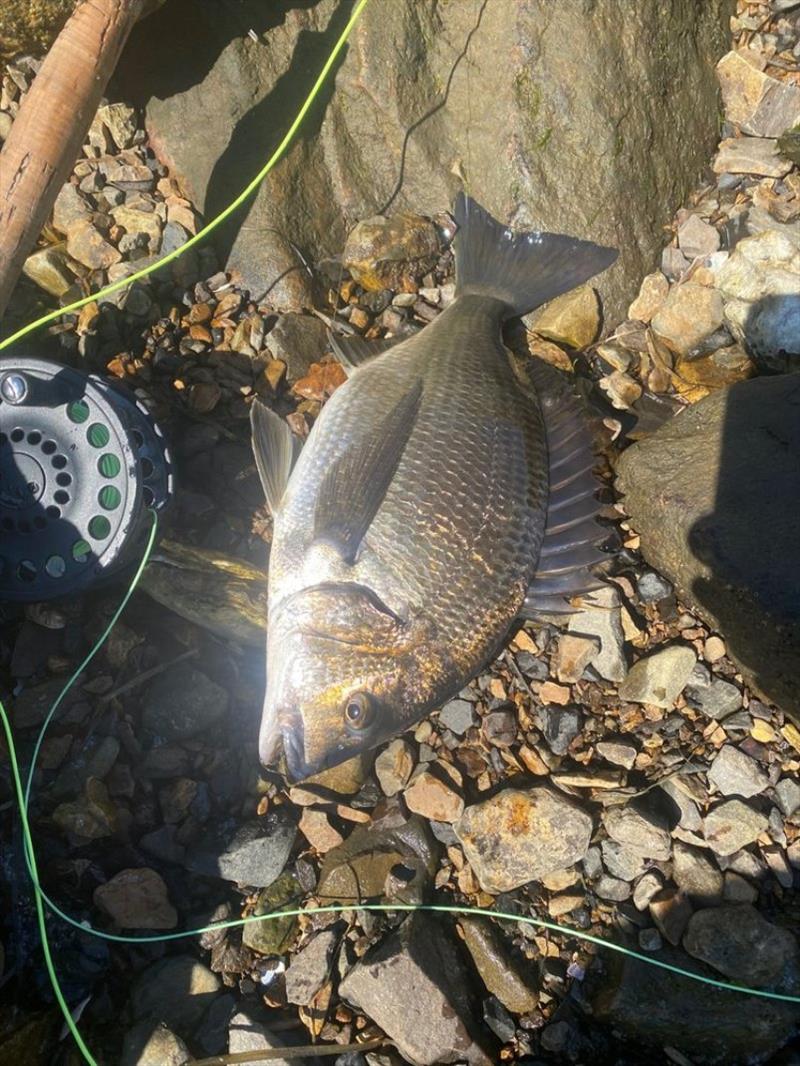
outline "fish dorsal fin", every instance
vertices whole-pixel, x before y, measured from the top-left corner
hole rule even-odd
[[[250,414],[253,452],[269,510],[274,515],[277,510],[284,493],[300,444],[293,435],[287,423],[278,415],[256,399],[251,406]]]
[[[321,483],[314,516],[314,539],[332,543],[346,563],[355,562],[359,547],[385,496],[397,468],[415,422],[422,392],[422,382],[417,380],[380,422],[375,422],[368,435],[359,437],[356,432],[352,445],[331,466]]]
[[[329,332],[328,341],[335,355],[343,367],[348,376],[361,365],[393,347],[404,339],[400,337],[385,338],[374,340],[367,340],[359,336],[347,336],[339,335]]]
[[[531,582],[520,615],[529,620],[544,614],[567,614],[575,610],[569,603],[574,598],[602,586],[603,582],[593,571],[593,567],[609,558],[599,547],[609,534],[596,520],[600,507],[597,497],[600,482],[592,470],[596,462],[587,415],[579,399],[570,388],[565,388],[558,372],[535,359],[525,368],[537,391],[545,421],[549,458],[550,489],[545,530],[537,570]]]

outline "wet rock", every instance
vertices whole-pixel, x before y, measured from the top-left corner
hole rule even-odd
[[[708,813],[704,820],[704,836],[710,847],[716,854],[725,856],[733,854],[756,840],[760,834],[767,829],[768,819],[757,810],[740,800],[732,799],[719,804]]]
[[[326,328],[323,322],[311,315],[285,314],[278,318],[267,338],[267,344],[273,357],[285,362],[287,376],[290,381],[295,381],[303,378],[308,374],[313,363],[317,362],[329,349]]]
[[[270,1032],[267,1026],[255,1020],[254,1016],[245,1011],[239,1011],[229,1022],[228,1050],[232,1054],[240,1054],[250,1051],[263,1051],[283,1049],[286,1045],[281,1039]],[[269,1061],[275,1066],[291,1066],[297,1062],[296,1058],[274,1058]],[[242,1066],[249,1066],[246,1061]]]
[[[731,50],[718,62],[717,71],[721,89],[726,118],[740,127],[743,132],[762,138],[778,137],[800,121],[800,88],[787,81],[779,81],[760,70],[741,53]]]
[[[661,271],[656,271],[644,277],[641,283],[638,295],[628,309],[628,319],[649,323],[664,303],[669,292],[669,282]]]
[[[587,606],[571,615],[568,625],[568,632],[598,639],[600,643],[600,652],[591,659],[591,665],[604,680],[622,681],[628,671],[624,655],[624,637],[620,616],[618,591],[610,586],[598,590],[581,598]]]
[[[276,879],[285,866],[296,836],[297,828],[293,823],[279,815],[269,814],[262,818],[239,825],[224,824],[205,836],[199,846],[192,849],[187,860],[188,868],[198,873],[253,887],[267,887]]]
[[[581,714],[576,708],[547,707],[541,707],[536,718],[543,732],[545,740],[553,753],[561,756],[566,753],[571,743],[579,733],[581,728]]]
[[[440,723],[457,735],[462,736],[470,727],[476,723],[477,719],[473,705],[469,701],[458,698],[450,701],[440,710],[439,719]]]
[[[177,924],[177,912],[169,902],[166,884],[156,871],[146,868],[133,868],[122,871],[95,890],[93,897],[95,905],[104,912],[121,928],[140,929],[173,929]]]
[[[63,245],[47,246],[27,257],[23,266],[23,273],[43,290],[53,296],[60,297],[71,287],[75,280],[74,276],[69,269],[65,259]]]
[[[769,778],[755,760],[733,745],[728,744],[723,746],[715,757],[708,774],[709,781],[714,784],[719,792],[724,796],[737,795],[748,798],[764,791],[769,783]]]
[[[712,166],[716,173],[728,173],[749,174],[767,177],[779,178],[785,176],[792,168],[791,162],[781,157],[778,151],[777,140],[768,138],[743,137],[721,141],[718,153]]]
[[[120,1066],[183,1066],[190,1061],[191,1057],[189,1050],[185,1043],[168,1028],[164,1025],[150,1021],[144,1021],[127,1032],[124,1039]]]
[[[797,416],[796,386],[792,376],[752,379],[711,394],[623,452],[617,467],[618,485],[648,561],[673,581],[683,601],[693,606],[713,630],[724,633],[728,652],[757,693],[793,713],[800,714],[800,619],[794,592],[800,583],[800,567],[795,524],[783,501],[800,497],[800,469],[792,457],[800,452],[800,420]]]
[[[493,892],[509,891],[581,860],[586,855],[592,830],[592,818],[582,807],[550,789],[539,787],[525,790],[507,789],[480,803],[467,807],[454,830],[484,891]]]
[[[490,922],[484,919],[470,917],[461,919],[459,924],[464,936],[466,946],[487,989],[506,1009],[515,1013],[525,1013],[534,1009],[538,1001],[538,991],[532,979],[534,973],[526,974],[525,970],[531,968],[522,966],[513,958],[504,943],[501,935]]]
[[[340,832],[332,826],[328,816],[324,811],[305,808],[301,816],[299,826],[301,832],[318,853],[323,854],[342,843],[343,838]]]
[[[556,675],[559,681],[566,682],[575,682],[579,679],[590,662],[598,656],[601,647],[599,638],[589,637],[567,632],[561,635],[559,639],[556,662]]]
[[[421,276],[433,267],[440,252],[439,238],[435,227],[429,219],[410,213],[401,213],[390,217],[378,216],[361,221],[350,233],[345,243],[342,261],[353,277],[367,290],[376,292],[386,289],[403,289],[409,278]]]
[[[291,949],[297,929],[297,917],[293,915],[260,922],[250,922],[243,927],[242,936],[242,943],[253,950],[265,955],[285,954]],[[302,896],[302,891],[296,876],[285,870],[266,888],[260,892],[253,910],[253,915],[259,916],[299,906]]]
[[[532,328],[537,334],[557,343],[576,349],[585,348],[595,340],[599,331],[601,319],[597,294],[590,284],[579,287],[554,299],[532,316]]]
[[[425,769],[417,773],[403,793],[404,799],[410,810],[424,817],[440,822],[454,823],[464,812],[464,800],[444,769],[439,771]],[[432,764],[435,768],[440,764]]]
[[[673,877],[679,889],[697,906],[711,906],[719,902],[722,897],[724,880],[721,872],[707,852],[676,840],[673,855]]]
[[[303,1006],[310,1004],[313,998],[329,977],[333,954],[339,939],[337,932],[333,930],[325,930],[314,937],[308,944],[295,954],[285,974],[285,983],[288,1002]]]
[[[619,688],[619,696],[624,699],[666,708],[671,708],[684,687],[697,661],[695,652],[689,645],[673,645],[649,654],[636,662],[627,675]]]
[[[397,738],[389,744],[385,750],[377,757],[375,764],[375,773],[385,795],[390,797],[395,795],[404,788],[408,781],[414,768],[415,762],[414,755],[410,745],[401,738]]]
[[[227,692],[200,671],[186,664],[180,664],[158,677],[145,696],[142,718],[145,728],[152,734],[170,741],[187,739],[205,730],[225,715],[228,709],[229,699]]]
[[[80,219],[70,224],[66,235],[67,239],[66,245],[68,254],[80,263],[91,269],[106,269],[119,262],[122,257],[120,252],[103,238],[90,220],[86,219]]]
[[[157,961],[141,972],[134,982],[130,999],[130,1007],[135,1020],[152,1019],[163,1022],[171,1029],[178,1031],[191,1031],[198,1023],[221,989],[219,978],[207,967],[189,955],[176,955]]]
[[[651,325],[654,332],[678,354],[684,354],[695,348],[723,324],[723,302],[719,293],[714,289],[688,281],[672,288],[664,304],[653,318]]]
[[[701,910],[692,916],[684,940],[684,947],[692,956],[708,964],[731,980],[755,987],[772,986],[781,982],[788,967],[798,962],[798,946],[796,938],[788,930],[768,923],[752,906],[744,904]]]
[[[640,856],[660,860],[669,859],[671,851],[671,840],[669,831],[664,820],[658,812],[634,801],[623,806],[610,807],[602,815],[603,824],[610,838]]]
[[[471,1066],[490,1066],[492,1060],[478,1042],[472,1030],[475,1007],[468,995],[468,976],[452,941],[447,935],[442,924],[422,914],[412,914],[402,925],[399,930],[365,955],[346,976],[339,988],[341,996],[368,1015],[389,1037],[403,1056],[422,1066],[444,1063],[467,1063]]]
[[[627,769],[632,769],[638,752],[634,746],[622,742],[610,741],[602,741],[597,744],[597,753],[612,764],[622,766]]]

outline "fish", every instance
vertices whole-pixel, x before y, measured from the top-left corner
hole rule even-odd
[[[373,342],[354,336],[329,338],[348,376],[323,407],[301,450],[284,419],[257,400],[251,408],[253,450],[274,529],[269,561],[266,689],[259,736],[259,758],[266,767],[275,762],[282,742],[289,780],[300,781],[391,739],[449,700],[499,654],[515,623],[572,610],[569,600],[601,585],[595,566],[604,560],[591,432],[578,397],[551,387],[552,367],[531,358],[524,373],[502,342],[503,324],[576,287],[613,264],[617,250],[568,236],[545,232],[515,233],[463,192],[454,200],[455,299],[416,335]]]

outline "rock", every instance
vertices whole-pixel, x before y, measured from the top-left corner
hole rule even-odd
[[[311,315],[285,314],[279,317],[267,337],[267,345],[274,358],[279,359],[285,363],[288,380],[293,382],[307,376],[313,363],[317,362],[329,349],[326,328],[323,322]]]
[[[41,249],[27,257],[23,266],[23,273],[42,289],[51,295],[58,297],[62,296],[71,286],[75,280],[66,263],[63,245],[52,245]]]
[[[66,248],[69,255],[83,265],[91,269],[106,269],[119,262],[122,257],[120,252],[105,240],[89,219],[79,219],[69,225],[67,233]]]
[[[683,355],[695,348],[723,324],[723,302],[720,293],[715,289],[691,281],[687,281],[673,287],[661,308],[652,319],[651,328],[676,353]]]
[[[501,219],[620,246],[622,265],[597,280],[608,321],[619,321],[663,243],[662,227],[694,183],[716,141],[718,110],[713,62],[728,47],[730,2],[718,0],[674,10],[655,0],[643,0],[627,17],[625,34],[619,33],[619,8],[613,0],[602,0],[587,11],[583,0],[498,7],[475,33],[476,12],[462,3],[422,9],[412,0],[366,9],[357,28],[359,47],[351,47],[336,74],[336,89],[313,125],[273,169],[246,207],[218,237],[220,251],[256,296],[286,270],[304,280],[305,269],[280,235],[285,233],[314,262],[341,251],[347,221],[411,209],[432,218],[448,206],[456,183],[451,171],[454,160],[464,160],[475,197]],[[255,41],[217,17],[216,10],[181,0],[170,1],[143,26],[134,28],[116,72],[125,99],[142,100],[151,141],[200,212],[208,219],[242,190],[243,176],[257,173],[308,88],[285,76],[293,59],[330,33],[336,0],[291,10],[284,20],[266,7],[252,20]],[[455,71],[445,99],[441,89],[453,64],[453,43],[470,40],[470,79],[461,64]],[[413,75],[397,93],[396,56],[413,56]],[[214,57],[202,66],[205,76],[179,79],[174,72],[194,69],[198,56]],[[203,137],[186,136],[202,115]],[[570,41],[570,63],[565,62],[563,42]],[[530,65],[530,47],[536,48],[536,68]],[[491,92],[475,93],[475,85],[491,86]],[[262,34],[268,29],[270,48],[264,49]],[[562,121],[567,98],[571,121]]]
[[[598,754],[612,764],[622,766],[627,769],[631,769],[633,767],[638,751],[634,746],[626,744],[622,742],[610,741],[601,741],[596,744]]]
[[[255,1020],[254,1016],[247,1012],[241,1010],[231,1018],[229,1025],[228,1049],[231,1054],[242,1054],[249,1051],[270,1051],[282,1048],[286,1046],[279,1038],[271,1033],[265,1025]],[[271,1066],[296,1066],[297,1059],[293,1057],[287,1058],[270,1058]],[[255,1066],[255,1059],[250,1062],[244,1062],[240,1066]]]
[[[724,641],[718,636],[712,635],[706,639],[704,645],[703,656],[707,662],[714,663],[725,657],[726,649]]]
[[[576,708],[549,707],[545,706],[540,708],[537,717],[537,722],[542,730],[545,739],[553,754],[562,755],[566,753],[571,743],[579,733],[581,728],[581,714]]]
[[[792,816],[800,807],[800,784],[792,778],[787,777],[780,780],[775,786],[775,790],[778,803],[782,811],[787,818]]]
[[[592,818],[582,807],[558,793],[543,787],[527,789],[507,789],[480,803],[467,807],[455,828],[455,832],[484,891],[494,893],[510,890],[581,861],[587,851],[592,830]]]
[[[166,884],[156,871],[146,868],[132,868],[120,872],[103,885],[96,887],[93,896],[94,904],[103,911],[121,928],[138,929],[173,929],[177,924],[177,912],[169,902]]]
[[[591,665],[603,679],[613,681],[621,682],[628,672],[623,650],[624,638],[620,616],[618,591],[614,588],[608,585],[581,598],[587,606],[571,615],[568,624],[568,632],[598,639],[600,643],[600,653],[592,658]]]
[[[403,789],[408,781],[414,768],[415,762],[414,756],[411,746],[401,738],[397,738],[389,744],[377,758],[375,764],[375,774],[385,795],[390,797],[395,795]]]
[[[475,917],[465,917],[460,920],[460,927],[463,933],[466,946],[487,989],[508,1011],[521,1014],[533,1010],[538,1003],[538,990],[525,974],[525,967],[517,963],[505,945],[501,935],[489,921]]]
[[[329,977],[333,955],[339,939],[337,932],[333,930],[326,930],[317,934],[308,944],[295,954],[285,974],[285,983],[288,1002],[303,1006],[309,1005],[313,998]]]
[[[192,737],[208,728],[225,715],[228,709],[229,699],[227,692],[196,668],[184,663],[179,665],[159,676],[148,690],[143,702],[142,722],[149,733],[169,741],[182,740]]]
[[[261,954],[268,955],[286,954],[291,949],[296,936],[298,920],[293,914],[260,922],[250,922],[243,927],[242,936],[242,944]],[[260,892],[253,910],[253,915],[259,916],[297,907],[301,901],[302,891],[297,879],[291,872],[284,871],[266,888]]]
[[[483,1002],[483,1019],[486,1024],[502,1043],[510,1041],[514,1036],[516,1031],[516,1025],[513,1019],[505,1008],[496,997],[491,997]]]
[[[690,260],[707,256],[719,249],[720,239],[718,231],[711,225],[701,219],[698,215],[690,214],[678,229],[678,238],[680,249],[685,256]]]
[[[740,52],[730,51],[718,63],[717,70],[727,120],[739,126],[743,132],[762,138],[778,137],[800,121],[800,88],[787,81],[780,81],[765,74],[752,64]]]
[[[162,230],[162,224],[161,220],[156,212],[148,212],[131,208],[125,205],[121,205],[112,209],[111,214],[116,224],[124,229],[129,234],[145,234],[149,242],[149,250],[153,252],[157,251],[160,245]]]
[[[107,182],[126,192],[149,192],[155,187],[155,175],[147,165],[141,162],[139,157],[133,153],[127,152],[117,157],[104,156],[98,160],[98,168]]]
[[[708,964],[731,980],[753,987],[773,986],[782,982],[787,967],[798,962],[798,946],[796,938],[788,930],[768,923],[751,905],[743,904],[736,906],[726,906],[702,910],[692,916],[684,940],[684,947],[692,957]]]
[[[439,714],[439,722],[458,736],[462,736],[467,730],[477,722],[477,718],[473,705],[467,700],[457,698],[448,702],[441,710]]]
[[[631,886],[623,879],[603,874],[594,886],[594,889],[597,896],[608,901],[621,902],[627,899],[631,893]]]
[[[71,183],[66,183],[59,192],[53,207],[53,228],[62,234],[67,234],[70,225],[78,221],[90,219],[91,212],[86,202],[79,192],[76,186]]]
[[[599,331],[601,322],[600,309],[597,294],[591,285],[586,284],[562,295],[551,301],[532,316],[532,327],[535,332],[547,339],[574,349],[583,349],[595,340]]]
[[[299,829],[318,853],[323,854],[342,843],[343,838],[340,832],[332,826],[327,814],[323,811],[306,808],[302,813],[299,824]]]
[[[341,996],[369,1016],[387,1035],[404,1057],[422,1066],[444,1063],[467,1063],[471,1066],[490,1066],[492,1062],[473,1034],[474,1005],[469,998],[467,974],[451,940],[447,937],[442,924],[418,912],[406,919],[397,931],[367,953],[349,972],[339,986]]]
[[[297,832],[295,824],[276,814],[269,814],[261,818],[237,826],[224,823],[204,836],[200,845],[193,848],[187,861],[188,868],[205,876],[218,877],[239,884],[256,887],[267,887],[276,879],[283,869],[291,851]]]
[[[684,394],[692,403],[711,391],[753,376],[756,370],[755,364],[738,343],[695,358],[680,359],[676,369],[680,379],[677,386],[680,390],[682,383],[687,383],[691,387],[703,389],[699,395]]]
[[[731,744],[726,744],[720,750],[714,759],[708,774],[709,781],[714,784],[719,792],[724,796],[737,795],[747,798],[759,794],[765,790],[769,783],[769,778],[755,760]]]
[[[433,223],[425,217],[407,212],[387,217],[379,215],[360,222],[347,236],[341,261],[355,280],[368,290],[378,292],[385,289],[402,289],[409,278],[421,276],[433,267],[440,252],[439,239]]]
[[[663,883],[661,875],[656,871],[648,871],[639,880],[634,887],[633,902],[638,911],[642,911],[648,908],[650,903],[662,889]]]
[[[751,137],[743,137],[734,139],[725,139],[721,141],[718,153],[712,166],[716,173],[727,173],[750,174],[760,176],[778,178],[785,176],[792,168],[791,162],[781,157],[775,139]]]
[[[315,785],[337,795],[348,796],[355,795],[363,785],[372,766],[372,756],[370,752],[362,752],[343,762],[303,779],[303,786]]]
[[[623,806],[619,805],[608,808],[603,814],[602,819],[606,831],[611,839],[625,846],[639,856],[660,860],[669,859],[671,851],[671,840],[669,831],[662,817],[656,812],[643,804],[633,801]]]
[[[697,906],[711,906],[719,902],[722,897],[724,880],[723,875],[707,852],[677,840],[674,845],[673,860],[673,877],[678,887]]]
[[[116,147],[122,150],[130,147],[138,127],[137,117],[133,108],[123,103],[115,103],[99,107],[96,117],[109,132]]]
[[[130,1007],[135,1021],[150,1019],[164,1022],[171,1030],[191,1032],[221,990],[221,984],[217,976],[207,967],[189,955],[176,955],[162,959],[150,965],[140,973],[133,984],[130,999]]]
[[[562,634],[559,639],[556,660],[556,675],[559,681],[566,682],[574,682],[579,680],[588,664],[599,655],[601,646],[599,638],[582,636],[577,634],[567,632]]]
[[[403,795],[409,809],[423,817],[440,822],[452,823],[460,818],[464,810],[464,799],[447,779],[447,774],[443,772],[437,773],[432,770],[424,769],[411,780]]]
[[[661,271],[656,271],[645,276],[641,283],[638,295],[628,309],[628,319],[649,323],[662,306],[669,292],[669,282]],[[625,369],[623,366],[616,369]]]
[[[640,1040],[652,1046],[676,1048],[691,1056],[692,1062],[700,1059],[709,1066],[728,1066],[733,1062],[758,1061],[784,1045],[798,1019],[797,1005],[732,994],[641,961],[607,953],[602,974],[590,973],[583,990],[591,1002],[593,1016],[599,1021],[613,1025],[633,1040]],[[667,964],[692,971],[697,965],[682,951],[668,946],[653,956]],[[797,986],[794,980],[783,987],[791,993]]]
[[[724,856],[731,855],[755,841],[761,833],[767,829],[768,821],[765,816],[741,800],[734,799],[718,804],[704,818],[704,836],[710,847],[716,854]]]
[[[75,7],[77,0],[41,0],[33,5],[27,0],[10,0],[3,5],[2,18],[2,43],[0,47],[0,53],[4,59],[19,55],[25,56],[30,54],[41,55],[46,53]]]
[[[643,390],[641,385],[627,374],[621,371],[615,371],[610,374],[599,379],[598,385],[607,396],[612,405],[619,410],[627,410],[641,397]]]
[[[672,645],[651,653],[636,662],[619,687],[619,694],[622,699],[667,708],[671,708],[684,687],[696,663],[696,654],[689,645]]]
[[[191,1060],[189,1049],[183,1041],[164,1025],[150,1021],[144,1021],[127,1032],[124,1039],[120,1066],[183,1066]]]
[[[644,873],[647,864],[644,858],[636,851],[631,849],[626,845],[613,840],[604,840],[601,845],[603,864],[613,877],[626,881],[632,881]]]
[[[794,874],[789,861],[787,851],[776,844],[762,848],[762,854],[772,875],[784,889],[791,889],[794,885]]]
[[[489,712],[482,720],[481,727],[484,738],[492,746],[506,749],[511,747],[517,739],[518,727],[518,719],[514,710],[507,708]]]
[[[758,890],[740,874],[730,870],[725,872],[724,879],[723,898],[726,902],[735,903],[755,903],[758,898]]]
[[[624,452],[617,465],[618,485],[647,560],[675,583],[682,601],[692,606],[714,630],[724,633],[728,652],[757,694],[800,716],[800,612],[795,591],[800,585],[800,560],[795,521],[783,501],[800,498],[800,467],[792,457],[800,453],[800,435],[795,378],[756,378],[718,391],[685,410],[646,439],[638,441]]]
[[[73,802],[62,803],[53,811],[52,818],[54,823],[72,838],[74,844],[80,846],[88,841],[101,839],[113,835],[118,827],[117,809],[110,799],[106,786],[100,781],[90,777],[85,786],[84,794]]]
[[[671,595],[673,591],[672,585],[661,576],[653,571],[646,571],[637,579],[637,594],[642,603],[657,603]]]

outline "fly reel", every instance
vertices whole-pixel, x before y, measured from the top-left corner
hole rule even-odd
[[[37,358],[0,359],[0,600],[21,602],[42,601],[80,592],[134,561],[150,522],[147,509],[163,510],[172,496],[172,466],[164,438],[146,407],[133,394],[101,378]]]

